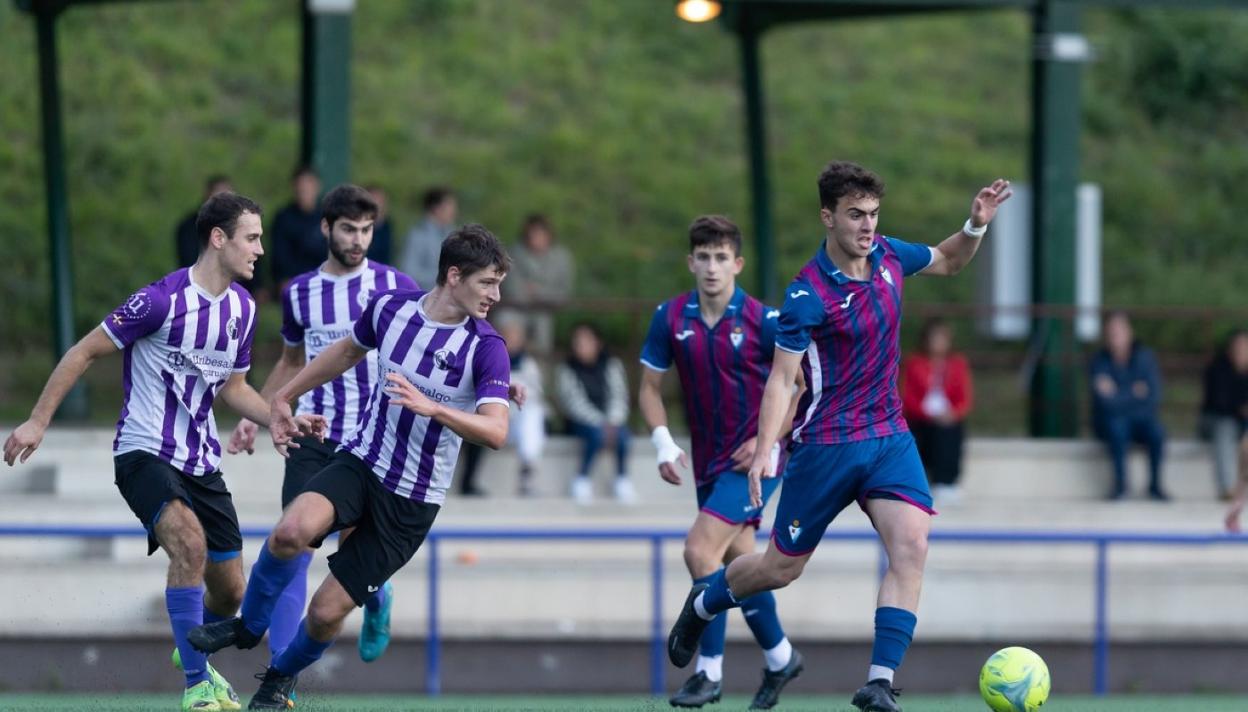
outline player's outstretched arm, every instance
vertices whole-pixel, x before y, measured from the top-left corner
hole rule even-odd
[[[643,365],[641,382],[639,387],[638,402],[644,419],[651,431],[651,439],[657,451],[657,463],[659,474],[664,481],[674,485],[681,485],[682,479],[676,467],[677,462],[683,468],[688,469],[688,456],[674,441],[667,427],[666,411],[661,394],[663,372]]]
[[[390,398],[391,404],[406,408],[420,415],[434,420],[449,428],[465,439],[497,450],[502,448],[506,441],[509,426],[508,409],[504,403],[490,402],[483,403],[472,413],[438,403],[427,397],[400,373],[389,373],[386,377],[387,382],[384,387]]]
[[[282,352],[262,387],[260,391],[260,396],[265,404],[263,408],[266,418],[270,415],[268,404],[276,391],[290,381],[306,363],[305,351],[301,344],[292,345],[284,344]],[[244,417],[237,425],[233,431],[227,444],[227,451],[231,454],[237,454],[244,451],[250,454],[254,453],[255,440],[259,427],[257,423],[268,421]]]
[[[762,506],[761,489],[761,477],[775,477],[771,460],[771,452],[784,428],[785,416],[793,411],[794,390],[800,371],[803,354],[776,348],[772,368],[765,387],[759,418],[759,430],[753,462],[749,470],[749,485],[751,501],[754,507]]]
[[[960,230],[944,240],[934,248],[931,263],[920,272],[923,274],[947,276],[957,274],[971,261],[978,249],[984,232],[994,217],[999,206],[1011,197],[1010,182],[1004,179],[997,179],[992,184],[981,189],[973,199],[969,219]]]
[[[117,346],[101,327],[97,326],[65,353],[51,374],[28,420],[17,427],[7,439],[4,446],[4,460],[10,467],[19,461],[25,463],[38,447],[55,412],[73,386],[94,361],[100,357],[118,351]]]

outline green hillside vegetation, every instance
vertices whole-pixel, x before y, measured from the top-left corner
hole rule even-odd
[[[695,214],[720,211],[749,225],[737,48],[721,28],[680,23],[665,0],[528,0],[362,0],[354,20],[353,179],[387,186],[400,236],[416,215],[418,195],[431,182],[457,186],[465,219],[482,222],[510,241],[526,212],[546,211],[579,260],[578,293],[589,296],[659,299],[689,284],[682,266],[684,229]],[[172,226],[198,202],[204,176],[224,171],[273,213],[288,197],[287,178],[298,152],[299,2],[181,1],[74,7],[59,22],[75,275],[76,332],[84,333],[131,290],[173,268]],[[890,234],[931,243],[959,228],[974,190],[997,175],[1027,180],[1030,20],[1017,11],[787,26],[766,36],[763,48],[781,281],[807,260],[820,238],[814,177],[829,158],[855,159],[879,170],[890,186],[881,227]],[[1086,73],[1083,176],[1105,190],[1105,299],[1110,305],[1242,305],[1244,201],[1235,199],[1248,177],[1248,11],[1089,11],[1085,26],[1100,55]],[[49,339],[49,294],[33,22],[7,1],[0,4],[0,239],[12,268],[0,285],[6,358],[40,356],[20,372],[42,383]],[[966,302],[974,297],[974,278],[908,282],[910,302]],[[37,382],[0,384],[32,396]]]

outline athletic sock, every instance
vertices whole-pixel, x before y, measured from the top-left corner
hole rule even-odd
[[[293,577],[279,596],[274,606],[269,631],[269,646],[272,654],[276,655],[286,648],[295,635],[304,613],[307,591],[307,571],[313,556],[311,552],[304,551],[296,558],[297,566]]]
[[[206,655],[194,649],[186,638],[191,629],[203,623],[202,588],[196,587],[167,588],[165,592],[166,604],[174,639],[182,664],[188,688],[208,679]]]
[[[868,681],[883,678],[892,681],[894,671],[899,668],[912,639],[917,620],[916,615],[910,611],[893,607],[879,607],[875,614],[875,635]]]
[[[269,627],[272,614],[278,598],[288,585],[298,571],[299,556],[289,559],[282,559],[269,552],[267,539],[253,567],[243,599],[241,616],[247,630],[258,637],[263,635]]]
[[[377,612],[385,605],[387,597],[386,588],[384,584],[364,602],[364,607],[371,612]]]
[[[713,682],[718,682],[722,680],[722,671],[723,655],[708,656],[701,654],[697,657],[695,673],[701,672],[706,674],[707,679]]]
[[[721,658],[724,652],[727,623],[727,615],[717,615],[708,624],[699,642],[699,650],[700,658]],[[723,571],[720,569],[713,573],[693,580],[695,584],[708,583]],[[721,678],[717,677],[711,679],[716,680]]]
[[[764,650],[773,649],[786,638],[777,615],[775,599],[771,591],[764,591],[742,600],[740,606],[746,621],[760,647]],[[788,663],[787,658],[781,666]]]
[[[307,632],[306,618],[299,626],[298,631],[289,645],[279,654],[273,657],[271,666],[283,675],[296,675],[320,659],[323,654],[332,644],[332,640],[324,642],[313,639]]]
[[[226,619],[227,617],[218,615],[208,608],[206,600],[206,593],[203,598],[202,615],[202,620],[204,624],[218,622]]]
[[[783,669],[790,663],[793,653],[793,649],[789,640],[785,637],[776,645],[772,648],[763,650],[766,666],[769,671],[775,672]]]
[[[718,614],[733,607],[739,606],[740,602],[735,598],[729,589],[726,577],[726,569],[721,569],[711,575],[707,582],[709,586],[695,599],[694,606],[695,610],[699,616],[708,621]]]

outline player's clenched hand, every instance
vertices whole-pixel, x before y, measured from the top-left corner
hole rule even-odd
[[[436,403],[422,393],[401,374],[391,372],[386,377],[388,383],[385,387],[392,404],[407,408],[419,415],[427,417],[435,417],[439,407]]]
[[[46,427],[32,420],[28,420],[15,429],[4,444],[4,459],[7,464],[12,466],[17,462],[25,463],[41,443]]]
[[[240,421],[232,432],[227,445],[227,452],[231,454],[238,454],[245,451],[249,455],[254,453],[255,439],[260,427],[255,423],[245,418]]]
[[[753,461],[757,444],[757,435],[747,440],[732,453],[731,458],[732,463],[738,471],[749,467]]]
[[[1002,179],[997,179],[991,185],[981,189],[973,200],[971,208],[971,217],[972,226],[977,228],[986,225],[992,221],[999,206],[1007,200],[1012,194],[1009,181]]]
[[[516,403],[517,407],[522,409],[528,397],[528,389],[524,384],[514,383],[509,383],[508,396],[511,401]]]
[[[299,425],[294,417],[289,403],[279,398],[275,398],[271,404],[271,414],[269,426],[271,438],[278,453],[284,457],[289,457],[289,448],[299,447],[293,440],[299,433]]]
[[[323,415],[307,414],[295,416],[293,420],[300,436],[312,437],[322,442],[328,430],[328,421]],[[298,447],[298,443],[292,443],[293,447]]]
[[[666,426],[660,426],[653,430],[651,436],[652,444],[656,447],[658,469],[662,479],[671,484],[679,486],[682,482],[682,478],[675,466],[678,462],[682,469],[687,469],[689,465],[687,455],[675,442]]]

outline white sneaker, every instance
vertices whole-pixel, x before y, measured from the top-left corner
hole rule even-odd
[[[571,497],[578,505],[587,505],[593,502],[593,490],[592,483],[589,477],[583,476],[576,476],[571,483]]]
[[[634,486],[630,479],[625,477],[616,477],[614,484],[614,495],[617,501],[623,504],[629,505],[636,504],[639,499]]]

